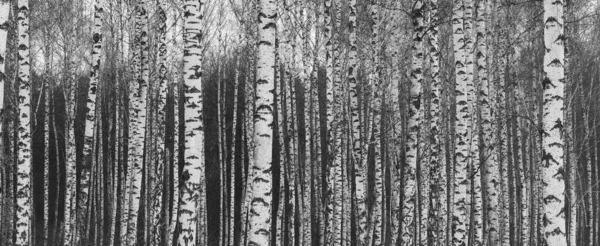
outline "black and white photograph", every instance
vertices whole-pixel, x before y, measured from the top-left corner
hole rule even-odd
[[[600,0],[0,0],[0,246],[600,246]]]

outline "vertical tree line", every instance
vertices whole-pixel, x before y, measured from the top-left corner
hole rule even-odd
[[[0,245],[448,245],[595,245],[599,243],[598,176],[599,151],[597,93],[600,22],[598,6],[579,0],[549,0],[518,3],[505,0],[318,1],[312,0],[201,1],[189,0],[0,0]]]

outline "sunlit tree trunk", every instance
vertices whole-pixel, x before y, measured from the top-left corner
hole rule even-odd
[[[184,164],[181,183],[178,225],[180,231],[178,241],[178,245],[184,245],[191,246],[196,245],[196,238],[197,223],[204,217],[197,214],[197,207],[198,197],[206,195],[199,191],[204,185],[200,182],[204,182],[204,124],[202,116],[203,110],[202,83],[201,79],[202,73],[202,46],[201,42],[202,34],[202,2],[190,0],[185,0],[184,5],[185,18],[184,21],[184,58],[185,106],[185,150],[184,154],[185,162]],[[205,204],[200,204],[201,207]]]
[[[128,164],[131,168],[130,176],[129,199],[128,209],[127,238],[128,245],[135,245],[137,239],[138,217],[140,206],[142,178],[143,151],[145,147],[144,140],[146,133],[147,112],[146,108],[147,102],[148,78],[148,39],[147,34],[148,30],[147,23],[146,3],[145,0],[139,0],[136,5],[136,13],[134,53],[134,70],[134,78],[136,81],[132,83],[131,92],[133,95],[130,100],[130,122],[129,145],[129,157]]]
[[[380,83],[379,50],[380,50],[379,33],[380,18],[377,0],[371,0],[370,5],[370,12],[372,24],[371,43],[371,48],[375,51],[372,55],[373,62],[372,79],[372,86],[373,96],[371,112],[373,113],[373,121],[371,134],[373,135],[368,139],[373,139],[372,143],[374,152],[375,177],[374,181],[375,197],[372,217],[373,225],[373,244],[377,246],[382,244],[384,239],[383,228],[383,185],[384,179],[381,152],[381,107],[382,103]]]
[[[481,144],[482,150],[484,176],[486,193],[487,211],[487,219],[484,243],[491,245],[499,245],[500,241],[498,236],[499,228],[499,184],[500,180],[497,159],[496,145],[494,135],[496,128],[494,95],[495,96],[494,84],[489,84],[488,73],[488,59],[487,34],[486,23],[488,19],[490,4],[487,0],[477,2],[477,45],[477,58],[478,76],[480,84],[479,95],[479,104],[481,111],[481,124],[483,140]]]
[[[66,109],[67,115],[65,123],[66,153],[67,160],[66,161],[66,181],[65,194],[64,225],[63,224],[64,235],[63,242],[65,246],[71,245],[74,237],[75,228],[76,208],[76,157],[75,134],[74,124],[76,108],[75,105],[75,95],[77,88],[75,80],[70,78],[66,74],[65,79],[68,84],[66,90],[67,98]]]
[[[563,154],[563,138],[562,134],[563,124],[564,72],[564,36],[563,1],[544,0],[544,42],[545,46],[544,67],[545,78],[542,83],[544,90],[543,129],[543,139],[542,144],[543,151],[542,158],[544,214],[544,226],[543,230],[545,243],[549,246],[567,245],[566,236],[566,225],[564,209],[565,201],[564,192],[565,188]]]
[[[418,137],[421,121],[419,112],[421,106],[422,86],[423,46],[424,24],[424,17],[422,11],[424,4],[421,0],[416,0],[412,7],[413,17],[413,32],[412,63],[409,76],[410,80],[408,123],[408,131],[405,155],[406,161],[404,168],[403,187],[403,205],[401,227],[401,244],[406,245],[412,245],[415,241],[417,236],[415,229],[417,218],[417,172],[419,163],[417,163],[418,147]]]
[[[233,109],[232,130],[231,161],[230,165],[231,173],[231,181],[230,208],[230,220],[229,224],[230,228],[229,242],[230,246],[235,244],[235,216],[236,212],[235,205],[236,201],[235,190],[237,189],[236,184],[236,178],[237,174],[236,167],[238,164],[236,161],[236,147],[237,139],[238,101],[239,71],[240,61],[239,55],[236,59],[236,62],[234,76],[234,82]],[[239,54],[238,51],[236,51],[236,54]]]
[[[7,45],[9,21],[10,5],[10,1],[6,0],[2,0],[0,3],[0,139],[4,139],[4,127],[3,125],[4,121],[4,96],[5,78],[6,76],[5,71],[6,49]],[[5,204],[6,194],[7,192],[2,192],[0,195],[0,218],[4,218],[5,212],[8,205]],[[6,160],[4,144],[4,140],[0,141],[0,160]],[[0,181],[0,185],[7,186],[5,182],[9,179],[7,177]],[[3,165],[0,169],[0,172],[4,172],[7,174],[9,173],[4,170],[7,165]],[[0,234],[3,234],[5,226],[0,226]],[[2,223],[3,219],[0,219],[0,223]]]
[[[92,29],[92,37],[93,43],[90,74],[90,82],[86,104],[85,137],[83,150],[84,154],[83,163],[81,164],[80,189],[78,204],[78,227],[85,231],[85,222],[89,219],[84,216],[88,208],[90,168],[91,159],[93,154],[94,142],[95,116],[97,85],[99,81],[99,76],[100,60],[102,41],[102,19],[103,9],[98,0],[94,0],[94,25]],[[76,242],[78,243],[86,238],[79,232],[76,236]]]
[[[50,139],[49,135],[50,133],[50,129],[49,125],[50,121],[50,93],[52,89],[50,86],[51,66],[50,68],[51,60],[50,51],[48,43],[45,43],[44,52],[45,79],[44,84],[45,89],[44,91],[45,97],[44,128],[44,195],[44,217],[43,221],[44,225],[42,235],[43,233],[43,244],[46,245],[48,244],[48,240],[49,226],[48,228],[49,220],[49,173]]]
[[[469,198],[467,192],[469,187],[468,174],[469,148],[470,142],[468,126],[469,126],[470,113],[469,106],[467,102],[467,83],[468,78],[466,64],[467,61],[466,56],[467,54],[463,47],[466,45],[463,29],[463,22],[464,6],[461,0],[454,1],[452,21],[453,35],[453,46],[454,50],[456,85],[455,91],[456,97],[455,144],[455,154],[454,179],[453,183],[454,187],[452,214],[452,240],[454,245],[468,245],[467,236],[467,225],[468,221],[467,204]]]
[[[357,232],[358,236],[357,240],[359,245],[365,244],[367,237],[367,223],[366,198],[366,169],[363,165],[362,141],[360,131],[359,109],[357,87],[357,64],[358,60],[357,53],[357,38],[356,29],[357,25],[356,0],[350,0],[349,3],[348,41],[349,45],[347,74],[349,86],[350,106],[350,116],[351,136],[352,162],[354,165],[354,171],[356,191],[356,195],[354,201],[357,207],[356,213],[357,217]]]
[[[273,118],[274,80],[275,51],[274,47],[277,28],[275,22],[276,5],[275,2],[264,0],[259,0],[258,27],[258,57],[256,67],[257,71],[256,82],[256,92],[254,116],[254,153],[262,153],[254,156],[254,162],[252,168],[252,199],[249,216],[248,244],[257,246],[264,245],[269,245],[271,230],[271,213],[272,175],[271,171],[272,153]]]
[[[152,235],[151,245],[161,245],[161,238],[162,228],[166,219],[162,217],[163,203],[163,196],[164,172],[167,162],[165,147],[165,135],[166,127],[165,120],[166,108],[167,86],[168,81],[167,76],[167,17],[166,10],[168,6],[166,2],[160,2],[157,7],[156,13],[158,17],[159,24],[158,29],[158,49],[157,65],[156,69],[158,73],[158,96],[156,101],[157,105],[156,128],[157,132],[152,135],[156,135],[156,144],[157,148],[156,155],[156,165],[154,168],[154,183],[152,199],[146,199],[152,202],[153,209]]]
[[[445,156],[439,155],[442,147],[440,140],[440,129],[441,123],[440,112],[441,92],[442,88],[439,74],[440,68],[439,55],[438,32],[439,19],[438,12],[438,0],[430,0],[430,10],[429,14],[431,23],[429,30],[429,41],[430,50],[429,54],[431,67],[431,96],[430,113],[431,117],[430,122],[430,154],[429,158],[430,172],[430,184],[424,184],[429,186],[431,197],[431,209],[428,216],[428,224],[431,231],[431,236],[430,241],[435,245],[439,243],[439,239],[443,239],[445,230],[444,215],[440,213],[445,203],[442,203],[441,198],[446,191],[446,184],[442,182],[441,177],[446,175],[444,161]]]
[[[384,52],[391,55],[389,71],[390,81],[387,88],[389,92],[386,96],[389,115],[387,123],[391,136],[388,137],[386,156],[390,165],[390,200],[389,198],[390,207],[389,216],[390,240],[388,241],[390,245],[396,245],[399,239],[401,216],[402,211],[401,204],[402,167],[400,157],[404,151],[401,146],[403,133],[402,132],[403,120],[402,122],[403,106],[400,96],[402,87],[400,82],[401,78],[401,71],[392,68],[401,61],[400,54],[400,44],[395,42],[385,48]],[[399,16],[391,16],[391,27],[393,31],[390,35],[396,39],[400,38],[401,33],[398,27],[401,24],[398,22]],[[432,5],[432,11],[436,8]]]
[[[31,217],[33,212],[31,194],[32,189],[30,180],[31,170],[31,131],[30,126],[31,112],[30,108],[31,96],[30,71],[30,52],[29,47],[30,43],[29,28],[29,0],[18,0],[17,4],[19,10],[17,19],[18,33],[19,38],[18,42],[19,48],[18,52],[19,74],[17,80],[19,84],[18,102],[19,110],[18,150],[17,179],[17,187],[16,234],[16,246],[22,246],[31,245]]]
[[[311,87],[311,80],[309,79],[310,69],[309,61],[310,55],[309,51],[310,45],[308,24],[308,2],[303,0],[301,10],[301,18],[303,25],[302,24],[301,47],[302,60],[301,64],[302,68],[301,74],[301,78],[303,82],[304,90],[304,129],[305,133],[304,140],[304,151],[305,149],[304,163],[302,167],[303,186],[302,199],[303,207],[302,220],[301,224],[303,227],[303,235],[302,243],[305,245],[312,245],[311,230],[312,225],[311,210],[311,191],[310,191],[312,175],[311,176],[312,164],[312,152],[311,143],[313,142],[309,120],[311,119],[312,112],[310,96],[312,90],[316,89]]]
[[[179,169],[180,163],[180,152],[179,147],[180,143],[179,138],[180,140],[179,106],[180,108],[179,86],[179,82],[180,76],[178,75],[173,78],[173,124],[173,150],[172,154],[173,166],[172,170],[173,174],[173,187],[172,194],[173,192],[172,209],[170,212],[170,219],[169,226],[168,237],[167,243],[175,244],[175,242],[173,241],[177,224],[178,218],[180,189],[179,179],[180,179]],[[175,31],[176,35],[180,32]],[[179,28],[175,28],[176,30]]]
[[[326,111],[326,126],[325,144],[327,144],[327,151],[323,156],[323,162],[326,168],[328,174],[330,171],[333,152],[334,128],[333,119],[334,121],[334,110],[333,106],[334,102],[333,79],[333,45],[332,8],[332,0],[324,0],[324,20],[325,58],[325,64],[326,72],[325,76],[326,90]],[[330,175],[325,174],[326,178],[323,189],[324,193],[323,195],[324,207],[326,211],[325,216],[323,219],[325,221],[324,225],[325,229],[323,231],[324,244],[331,244],[331,239],[333,232],[331,228],[333,221],[333,209],[332,204],[329,198],[333,183],[331,182]]]

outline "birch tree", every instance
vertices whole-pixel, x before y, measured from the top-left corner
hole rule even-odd
[[[87,222],[86,216],[84,216],[88,208],[89,184],[90,173],[93,151],[94,140],[95,118],[97,86],[99,79],[100,55],[102,44],[102,22],[103,8],[100,4],[99,0],[94,0],[94,25],[92,29],[92,36],[93,46],[91,54],[92,54],[92,62],[90,72],[90,82],[88,91],[88,95],[86,103],[86,112],[84,150],[84,154],[83,163],[78,166],[82,167],[81,174],[79,201],[78,203],[79,223],[79,229],[83,230],[77,234],[76,243],[79,243],[80,238],[82,235],[82,231],[86,230],[83,223]]]
[[[30,109],[31,95],[30,72],[30,56],[29,17],[29,0],[20,0],[17,2],[18,12],[17,22],[19,39],[18,42],[18,55],[19,71],[17,80],[19,88],[18,97],[19,117],[18,143],[17,186],[16,233],[16,246],[26,246],[32,244],[31,239],[31,219],[33,211],[31,195],[32,189],[30,177],[31,173],[31,137],[30,120],[32,116]]]
[[[261,153],[255,155],[252,170],[252,200],[250,207],[248,245],[269,245],[271,233],[271,218],[272,170],[271,166],[272,162],[273,120],[273,110],[275,82],[274,77],[275,55],[275,38],[277,30],[277,26],[275,22],[276,12],[276,6],[275,2],[264,0],[258,1],[258,56],[256,66],[257,71],[256,82],[256,94],[254,116],[254,153]]]
[[[157,47],[158,53],[157,62],[158,80],[157,111],[156,124],[157,128],[156,139],[156,145],[157,149],[156,153],[155,179],[153,190],[153,200],[152,209],[154,215],[152,219],[152,236],[151,245],[160,245],[162,229],[161,228],[166,218],[162,218],[163,212],[163,186],[164,182],[163,178],[166,161],[165,146],[165,136],[166,126],[165,122],[167,89],[167,68],[166,64],[167,48],[167,16],[166,12],[167,7],[167,3],[158,1],[156,13],[158,16],[159,25],[158,30],[158,42]]]
[[[136,81],[132,83],[131,91],[133,95],[130,106],[130,129],[134,129],[130,131],[129,146],[129,154],[128,164],[131,168],[131,175],[129,201],[128,207],[127,242],[130,245],[135,245],[137,238],[137,228],[138,214],[140,206],[142,179],[142,174],[143,152],[145,144],[147,115],[147,96],[149,76],[148,43],[148,34],[146,0],[138,0],[136,4],[136,13],[134,53],[135,65],[134,77]]]
[[[181,183],[181,192],[180,197],[178,226],[180,230],[178,241],[178,245],[182,245],[191,246],[196,245],[196,233],[198,220],[197,207],[199,196],[204,195],[199,192],[200,186],[204,186],[199,182],[204,182],[203,178],[204,168],[204,125],[202,116],[203,110],[202,83],[202,23],[202,2],[190,0],[184,1],[184,58],[185,108],[185,137],[184,164]]]
[[[447,185],[441,178],[446,175],[445,156],[439,154],[443,147],[440,136],[441,136],[440,127],[442,123],[440,118],[441,108],[441,93],[442,87],[439,74],[440,70],[439,53],[440,53],[438,32],[439,28],[438,4],[438,0],[430,0],[430,17],[429,38],[430,52],[429,52],[431,68],[431,85],[430,126],[429,130],[431,135],[430,144],[430,155],[429,159],[430,167],[430,183],[424,185],[429,186],[431,197],[431,209],[428,218],[428,224],[431,231],[431,243],[436,244],[445,238],[445,216],[442,212],[443,208],[446,204],[442,202],[442,196],[445,196]]]
[[[9,25],[10,1],[6,0],[2,0],[0,3],[0,139],[4,136],[3,124],[4,120],[4,99],[6,75],[6,66],[5,62],[7,53],[8,29]],[[5,154],[4,151],[4,146],[3,141],[0,144],[0,158],[4,159]],[[4,194],[0,194],[0,202],[4,203]]]
[[[488,15],[489,4],[488,0],[484,0],[477,3],[477,61],[479,83],[479,104],[481,108],[481,126],[483,134],[482,148],[483,164],[485,171],[484,179],[486,184],[487,202],[487,220],[488,218],[487,228],[488,242],[493,245],[500,244],[498,235],[499,227],[499,216],[498,212],[499,192],[498,187],[499,181],[499,171],[497,161],[497,153],[494,149],[495,144],[493,141],[494,137],[495,115],[493,99],[494,92],[494,88],[493,84],[490,85],[488,78],[488,67],[487,36],[486,23]]]
[[[452,240],[454,245],[468,245],[467,240],[467,198],[468,183],[467,176],[470,140],[468,142],[468,126],[470,117],[469,106],[467,102],[467,78],[465,42],[465,34],[463,30],[463,16],[464,6],[461,0],[455,0],[453,7],[452,23],[453,35],[453,47],[454,51],[456,84],[455,92],[456,108],[455,131],[455,155],[453,204],[452,219]]]
[[[566,225],[564,209],[565,201],[564,162],[563,163],[564,142],[562,132],[563,128],[564,88],[564,32],[563,1],[544,0],[544,44],[545,48],[544,63],[544,78],[542,82],[544,94],[543,117],[542,159],[543,193],[544,209],[543,213],[544,219],[544,226],[543,230],[545,243],[550,246],[566,245]]]
[[[422,74],[423,52],[424,22],[424,17],[422,11],[424,4],[422,0],[416,0],[412,8],[413,26],[412,43],[413,41],[412,54],[412,62],[410,70],[410,81],[408,123],[408,132],[405,155],[406,163],[404,168],[403,187],[403,207],[401,227],[401,244],[412,245],[416,237],[415,228],[415,224],[417,212],[417,181],[416,177],[419,163],[417,163],[418,145],[418,134],[420,130],[420,116],[419,111],[421,106],[422,86],[423,72]]]

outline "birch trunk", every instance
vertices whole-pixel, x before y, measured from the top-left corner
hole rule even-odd
[[[83,151],[84,153],[83,163],[80,164],[81,168],[81,175],[79,200],[78,205],[79,221],[79,228],[85,230],[84,224],[89,218],[84,219],[86,211],[88,207],[90,168],[91,159],[93,154],[94,140],[96,98],[97,86],[99,79],[100,58],[102,42],[102,19],[103,9],[98,0],[94,0],[94,25],[92,29],[92,37],[93,41],[92,56],[91,58],[92,62],[90,71],[90,82],[88,91],[88,95],[86,103],[86,117],[84,129],[85,138]],[[76,242],[80,243],[82,239],[81,237],[81,233],[76,234]],[[85,235],[83,239],[85,241]]]
[[[236,167],[238,164],[236,161],[236,154],[237,132],[238,93],[238,86],[239,66],[240,60],[239,55],[237,59],[236,57],[236,62],[234,76],[234,83],[233,108],[232,131],[231,158],[230,168],[231,172],[231,184],[230,205],[229,231],[230,229],[229,240],[228,245],[235,245],[235,235],[236,211],[235,205],[236,201],[236,180],[237,174]],[[237,50],[235,54],[239,54]]]
[[[563,143],[562,130],[563,126],[564,70],[564,36],[563,1],[544,0],[544,42],[545,46],[544,67],[545,78],[542,83],[544,88],[543,131],[542,145],[543,151],[542,158],[544,214],[544,241],[549,246],[566,245],[566,224],[564,211],[565,199],[564,192],[565,188],[563,154]]]
[[[167,85],[168,81],[167,76],[167,68],[166,64],[167,60],[167,17],[166,10],[168,6],[166,2],[159,2],[157,6],[156,13],[159,22],[158,33],[158,42],[157,46],[158,54],[157,60],[158,82],[157,108],[156,127],[157,132],[155,134],[157,151],[155,152],[156,156],[156,165],[154,168],[154,183],[152,199],[147,198],[147,200],[152,201],[153,210],[152,227],[152,236],[151,245],[161,245],[161,239],[162,227],[166,218],[163,218],[163,186],[164,182],[163,178],[165,165],[167,162],[165,151],[165,136],[166,126],[165,121],[166,107]]]
[[[31,138],[30,119],[32,118],[30,106],[31,98],[30,70],[29,29],[29,0],[18,0],[17,4],[19,10],[17,18],[18,34],[19,38],[18,43],[19,47],[18,54],[19,71],[18,76],[19,91],[18,95],[19,101],[19,112],[18,149],[17,181],[16,218],[16,246],[22,246],[31,245],[31,217],[33,212],[31,194],[32,187],[30,178],[31,174]]]
[[[172,208],[170,218],[169,226],[168,239],[167,243],[176,244],[174,240],[173,242],[174,237],[178,218],[180,190],[180,185],[179,181],[180,177],[179,171],[180,161],[180,149],[179,151],[180,139],[179,106],[180,105],[179,88],[179,76],[176,76],[173,80],[173,110],[174,114],[173,133],[173,153],[172,151],[173,167],[172,171],[173,173],[173,193]]]
[[[353,200],[357,207],[356,213],[357,217],[357,229],[358,236],[357,240],[359,246],[366,244],[367,232],[366,187],[366,169],[363,164],[362,141],[360,132],[361,128],[360,124],[357,85],[357,64],[358,60],[357,53],[357,38],[356,29],[357,25],[356,0],[350,0],[349,3],[348,42],[349,43],[347,76],[348,76],[350,103],[350,115],[352,153],[352,162],[354,165],[354,169],[356,196]]]
[[[256,92],[254,116],[254,153],[262,153],[259,155],[254,155],[254,162],[252,168],[252,200],[250,209],[248,239],[248,244],[257,246],[264,245],[269,245],[271,230],[271,211],[272,175],[271,171],[272,153],[272,138],[273,130],[272,126],[273,120],[274,79],[275,51],[274,47],[277,28],[275,22],[276,10],[276,6],[275,2],[264,0],[259,0],[258,27],[258,57],[256,65],[257,72],[256,81]]]
[[[6,0],[2,0],[0,3],[0,139],[3,139],[0,142],[0,160],[6,160],[4,144],[4,125],[3,127],[4,119],[4,91],[5,83],[6,71],[5,65],[8,35],[9,20],[10,6],[10,1]],[[4,214],[8,206],[5,203],[5,199],[7,199],[5,193],[9,192],[0,193],[0,217],[5,217]],[[4,177],[4,172],[8,177],[8,172],[5,171],[5,164],[0,170],[2,172],[1,176]],[[5,182],[9,179],[7,178],[3,178],[0,184],[4,186],[7,186]],[[4,233],[5,226],[0,226],[0,233]],[[0,223],[2,223],[3,219],[0,219]]]
[[[422,10],[424,3],[420,0],[416,0],[413,6],[413,46],[412,61],[410,73],[410,81],[408,123],[408,131],[405,156],[406,162],[404,167],[403,188],[403,206],[401,228],[401,244],[406,245],[411,245],[415,242],[417,234],[415,232],[416,229],[417,209],[416,203],[417,199],[417,172],[419,163],[417,163],[418,147],[418,136],[421,121],[419,112],[421,107],[422,85],[423,46],[424,24],[424,20]]]
[[[373,99],[371,107],[373,114],[372,136],[369,140],[373,139],[373,145],[375,164],[375,178],[374,182],[375,196],[372,219],[374,228],[373,235],[373,242],[375,246],[382,245],[385,239],[383,233],[383,185],[384,179],[381,152],[381,103],[382,105],[380,82],[379,52],[380,48],[379,43],[379,17],[378,0],[371,0],[370,4],[372,26],[371,47],[374,51],[373,55],[373,85],[372,83]],[[422,32],[424,30],[418,30]]]
[[[456,89],[455,87],[456,109],[455,132],[455,146],[454,189],[452,220],[452,240],[454,245],[468,245],[467,236],[467,221],[468,217],[467,208],[467,203],[469,198],[467,192],[469,185],[467,174],[469,157],[469,146],[471,143],[469,139],[469,128],[470,110],[467,101],[468,77],[466,64],[467,60],[466,58],[467,54],[464,48],[466,44],[463,24],[464,6],[461,0],[454,1],[452,21],[453,35],[453,43],[455,62]]]
[[[334,126],[333,122],[334,118],[334,110],[333,106],[334,102],[333,79],[333,38],[332,15],[332,0],[324,0],[324,25],[325,51],[326,85],[326,126],[325,144],[327,144],[326,152],[323,162],[326,167],[322,170],[326,171],[325,178],[325,183],[323,188],[324,204],[326,212],[323,220],[325,220],[323,233],[324,243],[327,244],[331,244],[331,238],[333,233],[331,227],[333,216],[333,209],[330,196],[330,192],[333,184],[329,174],[332,163],[334,132]]]
[[[479,99],[479,103],[481,110],[481,129],[483,133],[482,150],[484,175],[487,203],[487,219],[484,243],[491,245],[499,245],[500,243],[498,234],[499,228],[499,185],[500,180],[497,159],[497,153],[495,150],[494,132],[496,131],[495,116],[495,104],[493,99],[495,94],[494,85],[489,83],[488,74],[488,64],[487,35],[486,22],[488,18],[490,3],[487,0],[483,1],[479,1],[477,5],[477,42],[478,46],[477,54],[478,76],[480,84]]]
[[[136,30],[137,34],[136,38],[138,43],[133,46],[137,49],[136,54],[138,57],[135,69],[140,69],[133,73],[138,75],[137,82],[133,84],[133,108],[129,111],[134,111],[134,115],[130,119],[134,125],[134,131],[130,132],[129,149],[130,148],[128,165],[132,166],[131,175],[130,200],[128,218],[127,241],[129,245],[135,245],[137,238],[137,229],[138,213],[140,208],[141,190],[143,175],[142,168],[143,160],[143,151],[145,147],[144,140],[146,135],[147,109],[146,110],[149,73],[148,66],[149,66],[148,53],[148,34],[146,4],[146,0],[138,0],[136,7]]]
[[[64,246],[68,246],[72,244],[74,233],[76,229],[71,227],[75,225],[76,211],[76,158],[75,135],[74,124],[76,108],[75,105],[75,100],[76,84],[74,79],[66,78],[68,84],[66,92],[68,101],[66,105],[67,119],[65,123],[65,137],[67,141],[66,145],[66,179],[65,198],[64,221],[63,230],[64,228],[64,236],[63,240]]]
[[[172,155],[173,165],[172,169],[173,183],[173,198],[171,202],[172,209],[170,212],[170,218],[167,244],[176,244],[174,239],[178,218],[178,208],[180,196],[180,183],[179,185],[180,175],[179,171],[180,163],[180,102],[180,85],[181,73],[174,73],[172,78],[173,102],[173,150]],[[181,20],[176,20],[173,24],[173,34],[174,46],[178,45],[182,36]],[[173,68],[181,68],[182,63],[178,63]]]
[[[44,225],[42,234],[43,236],[43,245],[48,245],[49,213],[49,167],[50,145],[50,129],[49,125],[50,121],[50,91],[52,90],[50,86],[50,79],[51,73],[50,66],[51,62],[49,46],[46,42],[44,49],[44,64],[45,68],[44,75],[45,76],[44,83],[45,88],[43,93],[45,94],[44,99],[44,106],[45,110],[44,115],[44,183],[44,214],[43,221]]]
[[[446,205],[440,200],[446,191],[446,184],[441,181],[441,177],[446,175],[444,163],[444,156],[440,155],[441,148],[440,135],[440,131],[441,121],[440,116],[441,110],[440,106],[441,96],[441,86],[439,74],[440,68],[439,55],[438,32],[439,19],[438,12],[438,0],[430,0],[430,17],[431,25],[429,29],[429,38],[430,52],[429,52],[431,68],[431,96],[430,113],[431,117],[430,122],[430,154],[429,158],[430,170],[430,183],[428,184],[431,196],[431,209],[428,216],[428,223],[431,233],[430,241],[435,245],[440,244],[439,239],[444,237],[445,226],[443,222],[444,220],[441,213],[442,207]]]
[[[185,87],[185,150],[184,154],[185,162],[182,175],[178,225],[180,229],[178,244],[190,246],[196,245],[196,240],[197,223],[204,218],[196,213],[198,197],[206,195],[198,190],[206,186],[200,182],[204,182],[204,124],[202,116],[203,111],[202,82],[202,47],[201,43],[202,27],[201,22],[203,17],[202,12],[202,2],[190,0],[186,0],[184,4],[184,10],[186,13],[184,21],[184,43],[185,51],[184,55]],[[200,208],[204,205],[200,203]]]

